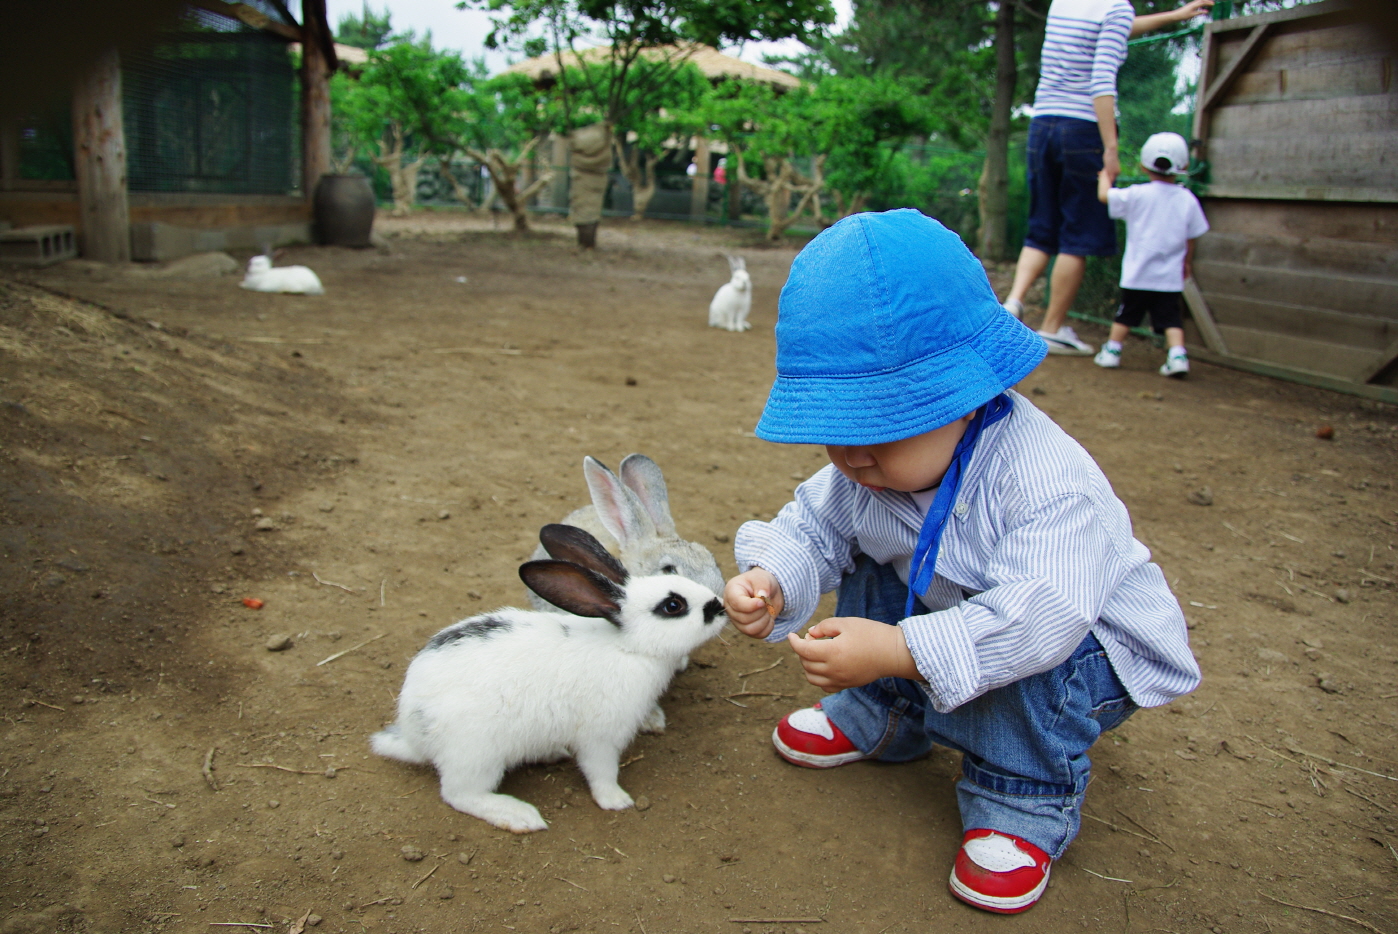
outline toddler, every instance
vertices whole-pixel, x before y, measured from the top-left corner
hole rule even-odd
[[[1188,170],[1189,155],[1186,141],[1176,133],[1157,133],[1148,139],[1141,152],[1140,164],[1152,181],[1123,189],[1113,188],[1106,173],[1098,173],[1098,199],[1107,205],[1110,217],[1127,221],[1127,242],[1120,281],[1122,296],[1108,339],[1093,361],[1104,368],[1119,368],[1123,341],[1131,328],[1139,325],[1148,312],[1154,332],[1164,335],[1168,346],[1167,359],[1160,369],[1161,376],[1183,378],[1190,370],[1185,344],[1180,300],[1184,281],[1192,276],[1191,263],[1196,239],[1210,228],[1194,193],[1176,184],[1175,176]]]
[[[935,743],[963,753],[958,799],[965,834],[949,880],[954,896],[991,912],[1025,911],[1044,893],[1051,865],[1077,834],[1092,742],[1142,706],[1157,706],[1194,689],[1199,680],[1181,609],[1144,546],[1134,540],[1126,510],[1087,451],[1013,389],[1047,353],[1044,342],[999,305],[981,266],[955,234],[912,209],[850,216],[820,234],[796,257],[780,300],[775,381],[756,431],[769,442],[825,445],[831,464],[803,483],[772,522],[746,522],[734,542],[740,574],[727,582],[724,596],[731,622],[749,636],[790,642],[812,683],[833,692],[818,705],[786,715],[772,734],[778,755],[796,765],[826,769],[865,759],[899,762],[922,756]],[[797,637],[823,593],[838,588],[837,612]]]

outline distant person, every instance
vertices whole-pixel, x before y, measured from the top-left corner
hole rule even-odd
[[[1120,281],[1122,295],[1108,339],[1093,361],[1099,366],[1112,369],[1120,366],[1123,339],[1149,314],[1153,331],[1164,335],[1168,346],[1167,359],[1158,372],[1167,377],[1184,377],[1190,370],[1185,347],[1181,306],[1183,283],[1192,276],[1192,260],[1196,239],[1210,228],[1195,194],[1175,183],[1177,176],[1188,170],[1189,148],[1183,136],[1168,132],[1152,135],[1141,150],[1140,165],[1152,181],[1126,188],[1114,188],[1105,171],[1099,173],[1098,201],[1106,205],[1111,218],[1125,220],[1127,240]]]
[[[721,185],[727,185],[726,158],[720,158],[714,171],[713,176],[715,182]]]
[[[1087,256],[1113,256],[1117,251],[1115,227],[1096,195],[1094,180],[1104,170],[1112,183],[1120,173],[1115,109],[1117,73],[1126,56],[1127,38],[1167,25],[1186,21],[1213,7],[1213,0],[1193,0],[1174,11],[1137,17],[1129,0],[1053,0],[1049,11],[1027,151],[1030,210],[1027,233],[1011,289],[1002,304],[1014,316],[1021,317],[1026,293],[1055,255],[1050,302],[1039,331],[1053,354],[1091,355],[1096,348],[1080,340],[1065,320],[1082,283]]]

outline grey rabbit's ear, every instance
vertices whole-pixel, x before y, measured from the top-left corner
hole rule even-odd
[[[576,564],[593,571],[623,586],[629,576],[626,569],[595,537],[583,529],[564,524],[549,524],[542,528],[539,536],[542,545],[551,558]]]
[[[553,560],[535,560],[521,565],[518,574],[527,587],[555,606],[579,616],[603,618],[619,626],[619,614],[623,593],[619,585],[592,570],[567,561]]]
[[[654,524],[657,533],[661,536],[672,537],[678,535],[670,511],[667,488],[662,472],[656,463],[645,455],[634,453],[624,458],[620,466],[621,482],[634,493]]]
[[[602,463],[589,456],[584,458],[584,475],[590,492],[593,505],[603,526],[617,541],[623,549],[637,542],[653,537],[656,526],[636,495],[626,486]]]

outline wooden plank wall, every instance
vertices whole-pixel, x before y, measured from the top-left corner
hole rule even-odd
[[[1205,198],[1204,205],[1212,230],[1199,240],[1193,272],[1232,354],[1360,381],[1380,362],[1379,358],[1398,338],[1398,204],[1327,203],[1300,201]]]
[[[1398,86],[1394,74],[1394,55],[1374,28],[1344,13],[1272,24],[1250,63],[1210,112],[1207,148],[1212,193],[1247,193],[1255,196],[1304,197],[1306,189],[1324,189],[1316,195],[1328,200],[1348,198],[1339,189],[1352,189],[1355,200],[1398,200]],[[1250,30],[1236,29],[1214,33],[1215,74],[1222,73],[1247,40]]]
[[[1394,74],[1394,56],[1372,29],[1339,4],[1330,2],[1322,15],[1306,15],[1301,8],[1249,18],[1211,28],[1209,76],[1224,75],[1260,22],[1267,25],[1251,56],[1205,115],[1203,152],[1211,171],[1203,203],[1212,228],[1198,243],[1194,275],[1231,355],[1352,381],[1394,385],[1398,367],[1383,367],[1398,351],[1398,87]]]

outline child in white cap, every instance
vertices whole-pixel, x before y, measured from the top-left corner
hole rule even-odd
[[[1132,537],[1129,514],[1088,452],[1013,389],[1046,355],[1045,342],[1001,307],[980,264],[955,234],[912,209],[849,216],[817,236],[797,257],[780,296],[775,381],[755,433],[769,442],[824,445],[832,463],[804,482],[772,522],[745,522],[734,541],[739,574],[724,586],[729,619],[747,636],[790,642],[810,682],[835,693],[782,719],[772,735],[777,754],[794,765],[826,769],[864,760],[903,762],[925,755],[934,743],[964,754],[957,792],[964,836],[948,882],[953,896],[989,912],[1012,913],[1028,910],[1045,891],[1051,866],[1076,835],[1090,774],[1089,747],[1140,707],[1156,707],[1194,689],[1199,680],[1181,608],[1146,548]],[[838,588],[837,615],[796,636],[815,611],[821,594]]]
[[[1152,135],[1142,148],[1140,163],[1152,181],[1127,188],[1114,188],[1106,173],[1098,173],[1098,199],[1107,205],[1110,218],[1126,220],[1127,240],[1120,281],[1122,295],[1108,340],[1093,360],[1099,367],[1119,368],[1124,338],[1149,314],[1153,331],[1164,335],[1168,348],[1166,361],[1159,370],[1162,376],[1181,378],[1190,371],[1184,340],[1181,300],[1184,281],[1191,278],[1195,240],[1210,228],[1198,200],[1191,191],[1177,184],[1175,177],[1187,171],[1189,158],[1187,142],[1178,134],[1165,132]]]

